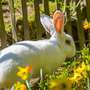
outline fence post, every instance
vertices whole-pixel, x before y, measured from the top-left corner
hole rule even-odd
[[[12,39],[13,44],[15,42],[17,42],[16,27],[16,24],[15,15],[14,2],[14,0],[11,0],[8,2],[9,4],[11,14],[11,18],[12,28],[12,37],[13,41]]]
[[[79,42],[80,49],[82,49],[84,46],[85,41],[84,32],[82,24],[82,18],[81,14],[80,5],[78,5],[77,9],[76,7],[77,17],[77,30]],[[79,0],[77,0],[77,1],[78,1]]]
[[[59,10],[60,10],[60,2],[59,4],[60,1],[59,0],[55,0],[56,2],[56,9]]]
[[[87,19],[90,23],[90,0],[86,0],[86,7],[87,15]],[[89,46],[90,48],[90,30],[89,28],[88,35]]]
[[[43,0],[44,6],[44,10],[45,14],[49,15],[49,0]]]
[[[72,35],[72,28],[71,19],[70,12],[69,8],[66,8],[67,17],[65,18],[67,18],[67,22],[66,27],[68,34]],[[66,5],[67,7],[70,3],[70,0],[66,0]]]
[[[0,33],[1,43],[0,41],[1,45],[1,49],[5,48],[7,45],[7,34],[6,34],[4,22],[3,17],[2,4],[2,0],[0,0]]]
[[[40,21],[40,13],[39,4],[39,0],[34,0],[34,4],[35,16],[35,24],[37,28],[37,39],[40,39],[42,36],[42,30],[43,32],[42,27]]]
[[[23,20],[23,24],[24,34],[24,38],[25,40],[29,40],[30,39],[29,36],[29,25],[28,21],[27,8],[27,3],[26,5],[27,1],[28,0],[21,0],[22,8]]]

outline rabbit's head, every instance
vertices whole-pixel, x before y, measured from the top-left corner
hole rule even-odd
[[[75,55],[75,50],[76,52],[74,41],[72,37],[64,32],[64,14],[62,12],[58,11],[56,11],[53,16],[53,21],[56,33],[56,36],[54,36],[58,39],[57,40],[59,47],[62,47],[63,51],[64,50],[66,57],[71,57]]]
[[[44,27],[46,31],[50,33],[52,37],[50,38],[56,38],[58,45],[64,52],[66,56],[67,57],[71,57],[75,55],[76,50],[73,38],[69,35],[64,32],[64,20],[65,18],[63,12],[62,12],[58,10],[54,12],[56,13],[53,14],[53,19],[46,15],[41,16],[41,22]]]

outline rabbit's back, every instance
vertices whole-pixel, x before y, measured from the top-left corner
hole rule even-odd
[[[59,64],[63,62],[65,58],[64,53],[63,55],[63,50],[61,51],[59,47],[58,48],[57,44],[54,43],[49,40],[41,40],[39,41],[25,41],[17,43],[1,51],[0,60],[0,65],[4,62],[6,62],[10,60],[14,61],[16,65],[16,63],[21,66],[32,65],[34,70],[32,71],[37,72],[37,69],[43,68],[46,69],[47,72],[47,69],[51,69],[55,67],[53,66],[57,66],[54,64]]]

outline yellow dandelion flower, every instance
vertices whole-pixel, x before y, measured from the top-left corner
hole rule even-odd
[[[59,80],[55,79],[56,80],[52,80],[49,82],[49,86],[50,90],[71,90],[72,84],[70,80],[66,79]]]
[[[78,82],[82,79],[87,77],[87,72],[86,71],[87,67],[83,61],[80,66],[74,70],[74,76],[69,79],[72,80],[74,82]]]
[[[18,82],[14,84],[14,90],[27,90],[26,85],[18,81]]]
[[[87,76],[87,72],[86,71],[87,67],[83,61],[80,66],[76,69],[75,68],[74,73],[77,73],[82,74],[80,75],[86,78]]]
[[[32,67],[30,66],[26,66],[28,67],[18,67],[19,71],[17,72],[17,76],[18,76],[23,80],[27,80],[29,78],[30,74],[31,70],[32,72]]]
[[[21,89],[19,90],[27,90],[26,85],[22,84],[21,87]]]
[[[70,78],[69,79],[74,82],[78,83],[78,81],[82,79],[82,77],[80,73],[74,73],[74,76]]]
[[[83,24],[83,28],[86,30],[90,28],[90,21],[89,23],[86,19]]]

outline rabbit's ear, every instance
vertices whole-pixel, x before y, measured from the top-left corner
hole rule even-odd
[[[53,19],[50,17],[46,15],[41,15],[40,18],[41,23],[43,26],[46,32],[47,32],[52,36],[55,32],[54,24],[53,23]]]
[[[61,12],[57,10],[57,12],[56,10],[53,16],[53,20],[56,32],[63,32],[64,22],[64,14]]]

